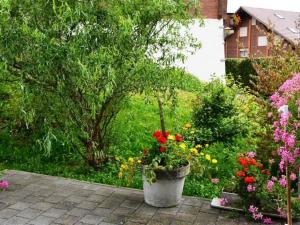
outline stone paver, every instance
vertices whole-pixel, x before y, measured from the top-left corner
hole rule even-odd
[[[0,224],[3,225],[108,225],[248,225],[257,224],[246,220],[241,214],[236,214],[234,218],[224,211],[210,207],[210,201],[205,199],[190,197],[184,197],[180,205],[172,208],[158,208],[152,207],[144,203],[143,198],[143,192],[139,190],[124,188],[78,181],[74,180],[19,171],[14,171],[10,170],[5,173],[4,178],[11,183],[9,190],[0,193]],[[275,224],[284,224],[284,222],[276,221]]]

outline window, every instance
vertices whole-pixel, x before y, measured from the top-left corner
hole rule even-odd
[[[249,53],[248,54],[248,49],[240,49],[240,57],[248,57]]]
[[[256,25],[256,19],[254,18],[252,18],[252,25]]]
[[[247,37],[247,27],[241,27],[240,30],[240,37]]]
[[[267,37],[265,36],[259,36],[258,39],[258,44],[256,45],[261,46],[267,46]]]

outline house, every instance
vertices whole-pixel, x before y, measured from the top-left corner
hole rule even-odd
[[[268,41],[266,36],[266,32],[270,32],[272,31],[279,37],[284,40],[285,43],[294,44],[300,39],[300,33],[298,28],[297,30],[297,21],[300,21],[300,12],[285,11],[269,9],[246,7],[243,6],[238,9],[236,13],[229,15],[225,22],[227,34],[225,38],[225,54],[226,58],[238,58],[247,57],[250,55],[254,57],[265,57],[270,55],[268,47]]]
[[[225,65],[224,42],[224,18],[227,17],[227,0],[200,0],[201,15],[204,20],[204,26],[200,26],[200,22],[196,19],[195,24],[190,27],[196,39],[201,42],[202,47],[193,54],[188,56],[186,62],[182,65],[179,66],[182,67],[188,72],[192,74],[199,79],[205,81],[209,81],[212,74],[216,77],[222,77],[225,73]]]

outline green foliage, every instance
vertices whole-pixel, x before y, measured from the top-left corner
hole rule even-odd
[[[235,104],[236,98],[238,94],[238,89],[235,87],[230,88],[225,85],[219,80],[215,80],[204,87],[204,91],[199,93],[197,98],[194,103],[193,118],[193,123],[196,128],[194,138],[194,142],[197,144],[202,144],[218,142],[222,142],[227,143],[231,141],[238,135],[242,136],[246,136],[246,129],[243,125],[243,122],[240,120],[238,110]]]
[[[248,59],[227,59],[225,62],[226,72],[226,76],[230,79],[234,80],[236,83],[240,84],[245,87],[249,87],[252,88],[253,86],[252,81],[253,83],[253,76],[256,76],[257,74],[252,64],[252,60]]]
[[[178,1],[107,0],[77,1],[64,0],[60,1],[5,0],[0,2],[0,32],[2,36],[0,43],[0,89],[5,91],[0,96],[5,99],[4,106],[6,112],[1,112],[1,122],[10,129],[15,128],[27,132],[25,136],[44,149],[48,155],[55,145],[67,146],[76,150],[91,166],[96,167],[107,160],[106,153],[109,147],[111,139],[110,126],[130,95],[141,91],[154,92],[165,92],[170,89],[174,89],[173,83],[168,82],[175,70],[170,67],[173,62],[184,58],[181,50],[185,47],[195,48],[199,46],[188,32],[180,36],[180,29],[192,21],[188,11],[191,5],[182,0]],[[159,50],[163,55],[158,59],[153,59],[153,54]]]

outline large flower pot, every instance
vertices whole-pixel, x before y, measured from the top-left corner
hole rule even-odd
[[[150,184],[147,180],[145,176],[143,176],[143,180],[144,198],[146,203],[152,206],[157,207],[172,207],[177,206],[180,202],[182,198],[182,193],[185,179],[186,175],[190,172],[190,165],[189,165],[170,171],[156,171],[156,176],[157,182]]]

